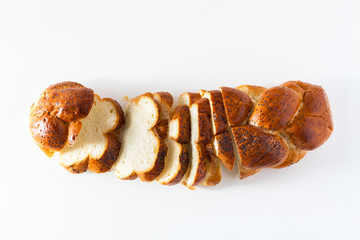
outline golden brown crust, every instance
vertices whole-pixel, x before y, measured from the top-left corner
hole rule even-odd
[[[199,154],[199,162],[197,166],[197,169],[195,179],[192,185],[190,186],[195,186],[199,184],[203,181],[206,176],[207,168],[207,162],[209,161],[208,156],[207,149],[206,151],[206,146],[202,144],[195,144],[196,147]]]
[[[228,121],[230,126],[232,127],[241,125],[247,118],[247,117],[253,106],[251,99],[247,94],[240,90],[235,88],[223,87],[220,88],[222,95],[225,109]]]
[[[266,89],[266,88],[261,86],[247,85],[243,85],[236,87],[236,88],[244,92],[245,93],[252,99],[253,103],[255,103],[256,104],[259,99],[261,95]],[[259,169],[250,169],[242,166],[240,161],[236,164],[238,165],[239,177],[240,179],[244,179],[255,174],[261,170]],[[253,111],[254,106],[253,106],[249,113]]]
[[[70,146],[74,145],[75,142],[80,132],[82,125],[81,121],[77,121],[75,122],[71,122],[68,127],[68,137],[67,142]]]
[[[250,124],[270,130],[278,131],[286,127],[293,117],[297,111],[302,100],[301,95],[297,92],[289,88],[282,86],[278,86],[269,89],[262,93],[260,98],[256,105],[252,114],[250,118]]]
[[[171,136],[174,140],[180,143],[189,143],[190,141],[191,136],[190,127],[190,114],[189,107],[185,105],[179,105],[173,109],[171,116],[171,122],[178,122],[179,130],[179,132],[177,136]]]
[[[71,122],[75,122],[87,116],[89,113],[93,104],[94,98],[94,94],[93,90],[85,87],[80,84],[73,82],[63,82],[49,86],[41,95],[37,103],[33,105],[30,115],[30,131],[36,143],[43,149],[47,149],[48,152],[61,150],[66,144],[68,137],[68,124]]]
[[[241,165],[246,168],[254,169],[258,169],[275,166],[280,164],[286,159],[288,148],[281,138],[279,136],[266,133],[253,126],[247,125],[245,126],[233,127],[232,130],[234,138],[241,160]]]
[[[221,92],[218,90],[214,90],[208,91],[200,90],[200,92],[203,98],[207,98],[208,99],[210,104],[213,123],[213,135],[216,135],[223,132],[227,129],[227,118]]]
[[[179,162],[180,162],[178,171],[176,175],[174,176],[172,180],[167,183],[167,185],[174,185],[180,183],[187,170],[189,163],[189,154],[187,148],[182,144],[178,144],[181,146],[179,158],[180,159]]]
[[[224,132],[217,135],[213,137],[214,144],[213,144],[216,149],[215,153],[214,153],[216,156],[221,162],[228,170],[232,170],[234,166],[235,162],[234,150],[232,141],[231,134],[228,130]]]
[[[103,173],[109,171],[117,159],[117,158],[119,154],[121,145],[120,143],[113,134],[109,133],[105,135],[107,139],[107,144],[106,149],[103,154],[100,158],[93,158],[89,157],[88,165],[88,169],[93,172],[96,173]]]
[[[37,145],[44,151],[52,152],[61,150],[65,145],[67,141],[68,137],[68,131],[67,124],[63,121],[55,117],[43,115],[32,115],[30,118],[30,130],[34,140]]]
[[[199,99],[195,104],[197,105],[198,111],[198,121],[199,135],[197,138],[196,142],[206,144],[210,142],[212,138],[211,129],[211,112],[210,108],[209,101],[208,99]]]
[[[321,146],[330,136],[332,132],[332,119],[330,114],[324,114],[321,116],[297,116],[291,124],[287,127],[286,131],[291,139],[292,139],[296,147],[303,150],[309,150],[307,151],[313,150]]]
[[[326,93],[322,87],[297,81],[297,82],[292,81],[283,84],[284,86],[288,86],[294,88],[300,89],[304,89],[303,96],[302,106],[293,120],[285,130],[296,147],[303,150],[314,150],[323,144],[330,136],[333,130],[333,125],[332,116],[328,99]]]
[[[160,175],[164,168],[165,163],[165,159],[167,152],[167,147],[163,140],[157,139],[159,142],[159,148],[156,159],[152,168],[150,171],[141,173],[142,172],[137,172],[137,174],[142,181],[149,182],[154,180]]]

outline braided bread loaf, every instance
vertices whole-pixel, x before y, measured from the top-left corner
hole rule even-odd
[[[301,160],[307,152],[320,147],[331,135],[333,128],[330,106],[324,89],[319,86],[297,81],[289,81],[279,86],[267,89],[259,86],[243,85],[235,88],[225,87],[210,91],[202,90],[197,93],[183,93],[177,105],[173,107],[173,98],[169,92],[147,93],[132,99],[127,106],[126,126],[120,129],[125,120],[120,105],[113,99],[101,99],[94,94],[92,90],[84,87],[79,83],[68,82],[52,85],[43,92],[36,104],[32,107],[30,117],[30,130],[35,141],[46,154],[51,156],[58,151],[63,157],[62,165],[74,173],[84,172],[87,168],[95,172],[108,171],[115,162],[115,174],[122,179],[134,179],[138,176],[144,181],[151,181],[155,179],[162,184],[171,185],[181,182],[191,188],[201,183],[205,185],[217,185],[221,179],[220,161],[229,171],[233,169],[236,163],[241,179],[251,176],[264,168],[284,168]],[[94,135],[108,143],[102,143],[96,154],[91,152],[91,148],[99,148],[95,141],[87,141]],[[73,158],[78,155],[72,152],[87,150],[84,158],[76,161],[64,158]],[[102,101],[108,101],[106,107],[112,115],[99,110]],[[105,136],[87,133],[100,129]],[[93,167],[87,167],[90,160],[98,164]],[[138,159],[134,156],[143,156],[148,160]],[[121,151],[119,140],[123,145]],[[71,154],[64,155],[64,151]],[[79,135],[82,139],[76,140]]]
[[[232,128],[237,146],[242,159],[242,165],[247,168],[254,169],[260,169],[266,167],[282,168],[298,162],[306,153],[306,151],[313,150],[322,145],[330,136],[333,129],[333,125],[330,107],[325,91],[319,86],[309,84],[298,81],[291,81],[275,87],[265,90],[259,95],[259,91],[247,86],[237,87],[250,95],[248,96],[253,96],[252,101],[258,100],[252,111],[245,114],[249,114],[248,123],[246,126],[236,126]]]

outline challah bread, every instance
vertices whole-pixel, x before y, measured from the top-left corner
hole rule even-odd
[[[82,126],[74,144],[70,145],[66,145],[59,151],[58,156],[60,164],[69,171],[73,173],[82,173],[88,169],[93,172],[100,173],[109,171],[117,158],[120,150],[120,144],[113,132],[121,127],[124,117],[119,103],[114,100],[107,98],[102,99],[98,96],[94,94],[94,103],[88,115],[80,121]]]
[[[157,131],[158,124],[161,122],[161,106],[154,98],[153,94],[147,93],[130,100],[125,109],[126,121],[119,135],[119,141],[123,144],[116,162],[113,167],[116,176],[121,179],[126,180],[130,180],[134,179],[138,176],[143,181],[152,181],[157,177],[158,177],[164,168],[164,160],[167,153],[167,147],[163,140]]]
[[[182,105],[184,106],[179,106],[173,109],[172,114],[171,112],[170,122],[168,130],[169,134],[168,133],[165,139],[165,143],[168,148],[167,154],[165,158],[165,165],[163,170],[159,176],[155,179],[160,183],[166,185],[173,185],[179,183],[185,174],[189,163],[189,154],[187,149],[186,144],[190,142],[190,138],[186,143],[182,134],[184,134],[189,137],[190,135],[190,114],[188,106]],[[166,105],[162,108],[171,108],[168,104],[165,99],[159,99],[161,105]],[[172,136],[176,136],[175,139],[180,139],[184,142],[175,141]]]
[[[30,131],[37,145],[49,156],[58,155],[60,164],[72,173],[81,173],[88,169],[97,173],[108,171],[112,168],[119,179],[134,179],[138,177],[143,181],[152,181],[156,179],[161,184],[171,185],[181,182],[189,188],[193,188],[198,185],[214,186],[221,181],[221,162],[229,171],[237,164],[240,180],[250,176],[265,168],[283,168],[291,165],[302,159],[306,153],[319,147],[329,138],[333,130],[332,116],[328,99],[324,90],[319,86],[299,81],[291,81],[269,89],[259,86],[243,85],[235,88],[225,87],[209,91],[201,90],[197,93],[185,93],[181,95],[177,106],[172,109],[173,103],[172,95],[166,92],[146,93],[129,101],[125,109],[126,115],[126,124],[120,105],[114,100],[97,96],[92,90],[74,82],[64,82],[52,85],[45,90],[31,108],[30,117]]]
[[[88,169],[94,172],[99,173],[109,171],[112,165],[116,159],[120,149],[120,144],[113,135],[113,131],[118,130],[123,123],[124,117],[121,107],[115,100],[107,98],[103,99],[94,94],[92,90],[81,85],[75,82],[63,82],[49,86],[41,95],[39,99],[32,107],[30,115],[30,130],[35,141],[44,152],[50,157],[57,153],[60,164],[73,173],[82,173]]]

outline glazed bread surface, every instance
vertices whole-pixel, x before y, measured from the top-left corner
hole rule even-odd
[[[42,92],[38,100],[32,105],[30,113],[30,123],[29,125],[30,131],[35,142],[48,156],[52,156],[57,151],[61,150],[67,143],[72,144],[75,142],[77,134],[80,132],[81,124],[76,122],[86,117],[89,113],[92,107],[94,100],[94,93],[92,89],[87,88],[80,84],[75,82],[61,82],[50,86]]]

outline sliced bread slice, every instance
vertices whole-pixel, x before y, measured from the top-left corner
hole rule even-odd
[[[190,153],[189,164],[186,172],[184,176],[181,181],[184,185],[191,189],[195,189],[193,188],[198,185],[205,179],[207,172],[207,168],[209,160],[208,157],[208,153],[206,148],[204,144],[200,144],[194,143],[193,140],[189,146],[188,150]]]
[[[189,148],[191,153],[190,157],[189,166],[185,175],[182,181],[185,185],[191,188],[199,184],[203,181],[206,176],[207,170],[207,165],[209,161],[207,152],[206,148],[206,144],[211,141],[211,124],[210,115],[211,113],[208,99],[201,99],[190,105],[191,138],[191,142]],[[180,102],[190,104],[193,94],[186,93],[180,96]]]
[[[236,88],[225,87],[221,87],[220,89],[222,93],[224,104],[225,109],[229,124],[228,132],[233,146],[235,161],[237,165],[239,173],[239,178],[242,179],[246,178],[258,172],[258,169],[251,169],[243,167],[241,163],[241,159],[237,145],[235,141],[233,132],[233,128],[237,126],[241,126],[247,123],[248,117],[251,113],[254,105],[254,100],[246,93],[252,90],[251,86],[248,86],[244,89],[249,91],[245,92]],[[257,88],[253,91],[257,93],[261,91],[254,91],[259,89]]]
[[[212,126],[214,153],[216,156],[228,170],[232,170],[235,163],[235,159],[233,146],[230,134],[228,130],[228,123],[225,109],[222,95],[221,91],[217,90],[206,91],[204,90],[200,90],[201,97],[208,99],[210,104],[212,125]]]
[[[183,177],[187,169],[189,161],[189,157],[187,149],[185,145],[177,142],[168,134],[166,134],[165,143],[168,147],[167,154],[165,158],[165,163],[164,168],[160,175],[155,179],[160,183],[164,185],[173,185],[179,183]],[[168,93],[161,92],[161,96],[158,93],[154,94],[154,99],[161,105],[160,110],[162,116],[163,114],[164,121],[169,122],[170,114],[170,110],[173,102],[172,100],[172,96]],[[181,108],[175,108],[173,113],[171,115],[172,119],[175,116],[178,121],[176,122],[189,122],[190,115],[189,110],[184,112]],[[169,127],[169,132],[173,132],[177,136],[181,134],[178,125],[170,124]],[[180,111],[181,115],[180,116],[178,111]],[[176,134],[175,131],[179,131]],[[174,121],[176,120],[170,119]],[[171,101],[168,100],[171,99]],[[187,130],[190,131],[190,129]]]
[[[209,100],[212,119],[211,117],[212,123],[212,131],[214,136],[223,132],[227,130],[227,126],[228,124],[222,96],[221,92],[218,90],[204,91],[206,90],[200,90],[200,95],[201,93],[202,98],[206,98]]]
[[[190,106],[191,131],[191,140],[196,143],[199,143],[206,144],[210,142],[212,138],[211,123],[211,114],[210,107],[208,99],[202,99],[199,100],[195,103]]]
[[[182,179],[186,172],[189,162],[189,156],[188,151],[185,144],[180,144],[168,137],[165,139],[165,143],[168,147],[167,154],[165,158],[165,163],[164,168],[160,175],[155,179],[160,183],[164,185],[174,185],[179,183]]]
[[[126,122],[120,132],[119,139],[122,144],[121,150],[116,162],[113,167],[116,177],[126,180],[135,179],[137,175],[143,181],[152,181],[160,175],[164,167],[164,161],[167,151],[167,147],[156,131],[156,127],[160,120],[160,106],[150,93],[147,93],[130,100],[125,109]]]
[[[249,111],[248,117],[253,112],[254,108],[259,100],[261,95],[267,88],[261,86],[249,85],[242,85],[235,88],[238,89],[242,91],[248,95],[252,101],[253,105],[250,112]],[[256,173],[260,171],[259,169],[251,169],[243,167],[242,167],[240,163],[239,166],[240,178],[243,179]]]
[[[118,129],[123,124],[124,116],[120,106],[116,101],[108,98],[101,99],[98,95],[94,95],[94,103],[88,115],[76,124],[80,124],[80,130],[70,135],[77,135],[76,140],[59,151],[58,156],[60,164],[69,171],[73,173],[82,173],[88,169],[93,172],[97,173],[106,172],[110,170],[118,155],[120,150],[120,144],[112,132]]]

